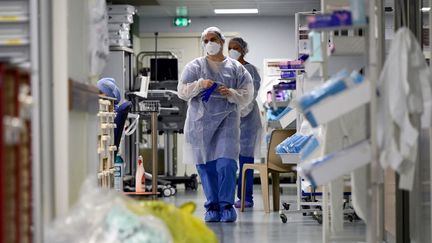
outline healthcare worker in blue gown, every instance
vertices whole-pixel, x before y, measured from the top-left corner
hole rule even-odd
[[[206,209],[205,222],[236,222],[237,215],[233,206],[235,198],[237,164],[236,160],[239,156],[240,142],[240,111],[252,101],[253,95],[253,86],[250,74],[238,61],[224,56],[222,52],[225,41],[223,34],[217,27],[209,27],[202,33],[201,40],[206,56],[197,58],[186,65],[184,69],[178,84],[178,96],[188,102],[187,116],[184,129],[185,137],[183,162],[196,164],[197,170],[199,174],[207,201],[204,206]]]
[[[102,94],[115,99],[114,102],[116,109],[121,99],[121,92],[116,82],[113,78],[111,78],[105,77],[107,78],[102,78],[97,82],[97,86],[100,91]]]
[[[108,97],[114,98],[114,106],[116,114],[114,121],[116,125],[114,132],[114,145],[119,148],[127,118],[129,112],[133,104],[129,101],[125,101],[124,103],[120,104],[122,98],[121,91],[116,82],[113,78],[106,77],[101,79],[97,82],[97,86],[101,94],[102,94]],[[115,158],[119,153],[120,149],[117,149],[114,153]]]
[[[261,81],[259,74],[255,66],[245,61],[244,57],[248,52],[248,44],[241,37],[237,37],[230,40],[228,47],[230,57],[239,61],[248,71],[250,73],[253,80],[254,90],[253,101],[247,106],[241,110],[240,137],[240,150],[239,163],[240,167],[237,194],[238,199],[235,204],[235,208],[240,208],[241,187],[242,168],[245,163],[254,163],[254,156],[259,148],[261,139],[262,127],[261,119],[258,106],[256,100]],[[248,170],[246,174],[246,184],[245,207],[253,207],[253,170]]]

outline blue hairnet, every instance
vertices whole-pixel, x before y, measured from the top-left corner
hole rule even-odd
[[[109,97],[114,98],[116,99],[115,104],[117,104],[120,102],[121,98],[121,94],[120,90],[117,85],[114,79],[112,78],[101,78],[97,83],[97,85],[98,89]]]
[[[230,42],[235,42],[239,44],[239,45],[242,49],[244,55],[248,53],[249,49],[248,51],[248,46],[247,42],[242,39],[244,38],[239,37],[235,37],[230,40]]]
[[[221,41],[225,42],[225,38],[221,31],[218,27],[210,27],[206,29],[202,32],[201,39],[201,41],[203,41],[205,36],[210,32],[215,33]]]

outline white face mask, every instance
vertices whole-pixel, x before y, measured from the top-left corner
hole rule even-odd
[[[209,42],[205,45],[205,49],[208,55],[214,55],[218,54],[221,48],[221,45],[215,42]]]
[[[241,54],[241,53],[236,50],[232,49],[230,50],[229,51],[229,57],[234,58],[232,59],[238,60],[240,58]]]

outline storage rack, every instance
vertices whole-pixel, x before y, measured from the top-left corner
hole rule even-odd
[[[133,50],[129,48],[123,47],[115,47],[111,46],[108,58],[107,63],[103,71],[101,76],[106,77],[110,77],[117,81],[116,82],[119,88],[123,92],[130,92],[133,88],[134,83],[133,75],[134,61],[134,57]],[[123,152],[123,158],[125,162],[125,176],[134,176],[133,173],[137,170],[135,168],[138,157],[139,145],[138,147],[139,135],[139,127],[136,132],[128,136],[121,140],[120,148]],[[122,97],[120,103],[124,102],[126,98],[130,101],[130,97]],[[127,118],[131,121],[135,118]]]
[[[39,188],[40,184],[34,183],[39,178],[34,178],[34,169],[39,162],[38,153],[33,149],[39,146],[34,136],[30,136],[38,125],[36,114],[32,107],[33,100],[32,93],[37,93],[37,76],[35,72],[38,68],[37,55],[37,20],[36,16],[37,4],[35,0],[17,0],[15,1],[0,1],[0,132],[1,136],[0,141],[0,198],[0,242],[31,242],[40,240],[40,226],[34,222],[39,222],[37,209],[40,205],[38,200],[39,196],[34,192],[34,188]]]
[[[272,95],[272,100],[269,105],[275,109],[280,108],[280,107],[284,108],[288,106],[293,107],[286,101],[276,101],[274,86],[278,84],[284,80],[295,81],[297,78],[281,79],[280,76],[282,71],[289,70],[279,68],[279,63],[281,62],[288,61],[288,59],[265,59],[264,62],[263,86],[260,90],[261,96],[261,100],[267,100],[267,91],[271,91]],[[287,128],[295,128],[296,117],[296,113],[293,109],[282,117],[279,121],[269,121],[266,125],[270,128],[276,129]],[[296,73],[296,76],[300,74],[301,69],[288,69]],[[295,91],[294,90],[292,100],[295,96]]]
[[[311,213],[315,213],[316,209],[309,207],[321,207],[323,202],[313,202],[303,201],[302,194],[303,196],[302,182],[303,178],[296,172],[296,210],[290,210],[290,203],[283,203],[285,210],[280,210],[279,214],[282,222],[287,223],[287,214],[304,213],[302,214]],[[307,25],[306,17],[317,13],[319,12],[300,12],[295,14],[295,28],[296,32],[295,43],[297,55],[298,57],[305,54],[308,55],[310,54],[309,44],[304,42],[308,42],[309,29]],[[296,96],[299,96],[303,94],[304,90],[303,84],[307,70],[304,69],[296,70]],[[301,160],[300,154],[294,153],[288,153],[284,154],[279,154],[284,164],[290,164],[297,165]],[[292,111],[296,121],[296,130],[300,132],[300,127],[304,118],[296,109]],[[309,194],[313,195],[316,191],[313,191]]]
[[[9,62],[18,63],[29,62],[30,58],[30,11],[30,1],[18,0],[20,1],[0,1],[0,59],[5,59]]]
[[[32,236],[31,226],[32,222],[32,168],[31,131],[31,110],[32,100],[30,92],[30,77],[27,71],[16,67],[0,64],[0,116],[2,123],[0,127],[3,136],[0,143],[0,173],[2,173],[0,185],[1,200],[0,207],[0,235],[2,242],[31,242]]]
[[[320,32],[321,40],[321,48],[323,61],[319,63],[319,75],[322,81],[326,81],[330,74],[336,71],[331,69],[337,66],[348,66],[348,68],[352,68],[349,64],[339,65],[331,65],[335,60],[335,56],[349,57],[356,61],[360,60],[352,57],[366,54],[366,59],[368,78],[363,85],[355,89],[362,89],[364,100],[357,102],[353,102],[349,99],[352,104],[343,111],[341,110],[327,112],[318,123],[325,124],[329,121],[349,111],[368,103],[369,108],[368,123],[369,136],[367,142],[371,154],[372,162],[370,166],[370,180],[369,188],[372,193],[371,197],[364,195],[371,204],[371,208],[369,217],[370,221],[367,225],[367,242],[382,242],[382,235],[380,231],[382,222],[378,221],[383,218],[382,197],[382,185],[380,185],[378,180],[381,169],[378,164],[378,156],[376,140],[376,126],[375,122],[376,112],[376,99],[375,95],[376,83],[382,63],[382,56],[380,52],[384,46],[379,44],[382,39],[382,32],[381,28],[375,29],[375,26],[382,27],[382,17],[379,13],[383,10],[382,2],[378,1],[369,1],[369,26],[374,30],[373,33],[368,32],[368,26],[349,26],[319,29],[314,30]],[[360,49],[364,48],[363,52],[349,50],[345,48],[345,52],[334,53],[334,56],[328,56],[328,42],[331,38],[330,33],[341,30],[348,30],[350,31],[363,29],[363,37],[354,37]],[[329,199],[328,185],[323,185],[323,200],[322,204],[323,214],[323,242],[327,242],[344,239],[343,236],[330,234]],[[343,47],[344,43],[352,41],[353,37],[336,37],[338,43]],[[321,3],[321,9],[325,12],[330,1],[323,0]],[[319,109],[324,110],[325,103],[321,107],[317,107],[315,113],[320,113]],[[333,100],[339,99],[339,105],[343,95],[340,95]],[[371,59],[373,55],[378,57]],[[349,240],[355,240],[350,237]],[[337,205],[332,206],[337,208]],[[332,221],[336,219],[332,218]]]
[[[99,99],[99,114],[98,112],[99,122],[98,149],[99,160],[98,183],[100,187],[105,188],[113,188],[114,184],[114,165],[115,159],[114,155],[117,148],[114,144],[114,129],[117,127],[114,121],[116,114],[114,108],[114,99],[108,97],[100,96]]]

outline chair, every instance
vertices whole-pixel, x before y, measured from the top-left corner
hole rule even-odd
[[[275,147],[288,137],[294,135],[296,131],[292,129],[290,130],[276,130],[272,131],[270,140],[267,151],[267,160],[265,163],[247,164],[243,164],[242,177],[241,202],[241,211],[244,211],[246,187],[245,189],[246,178],[245,175],[247,170],[252,169],[258,170],[260,174],[261,186],[263,197],[264,209],[266,213],[270,213],[269,200],[269,172],[272,176],[273,206],[274,211],[279,211],[280,195],[280,186],[279,173],[285,173],[292,172],[293,165],[282,164],[282,161],[279,155],[276,154]]]

